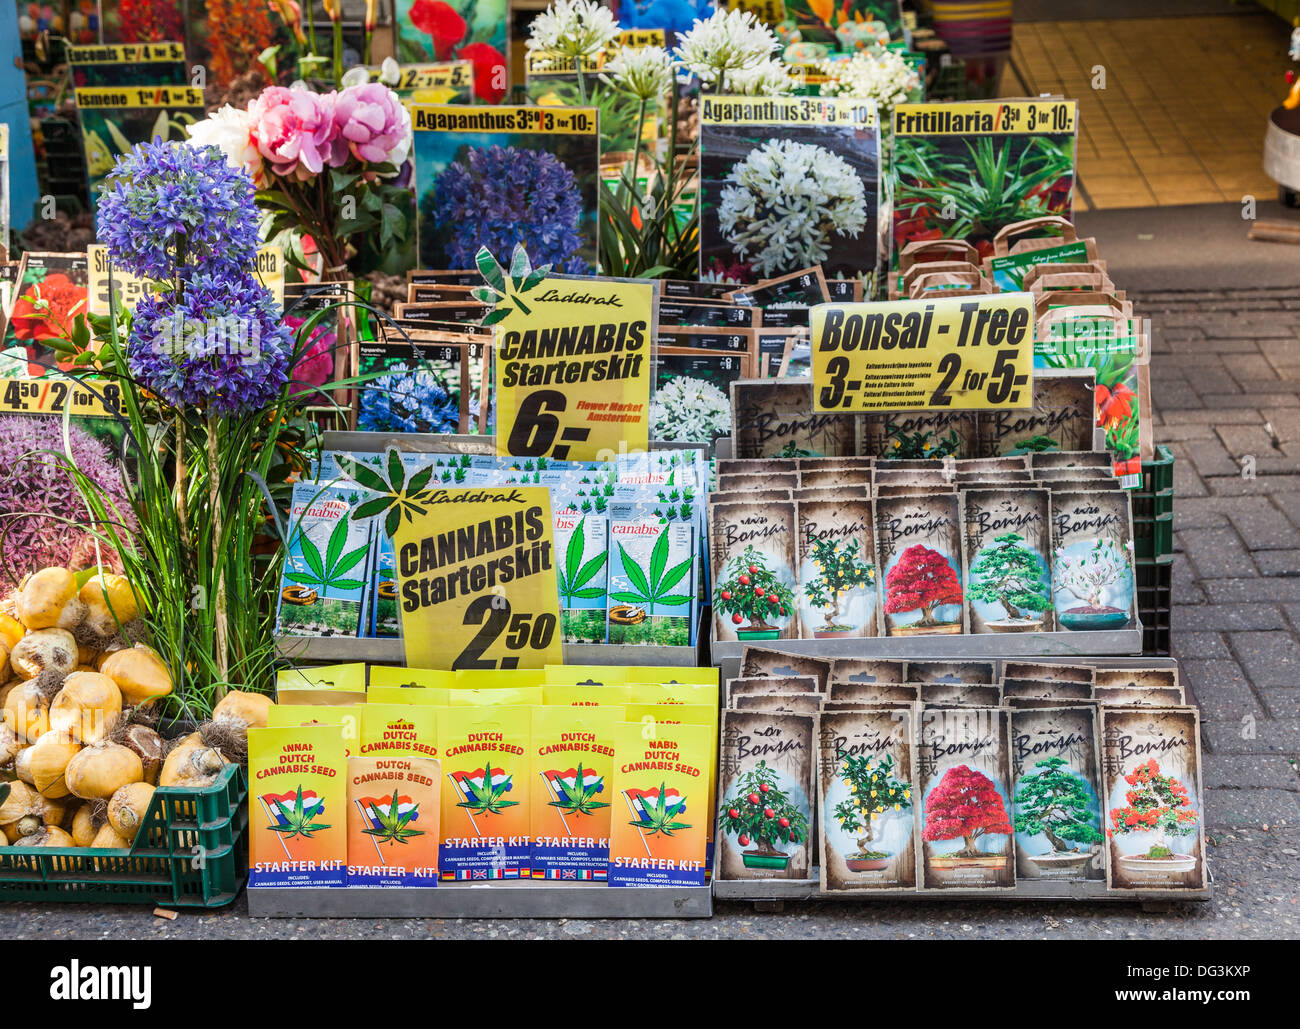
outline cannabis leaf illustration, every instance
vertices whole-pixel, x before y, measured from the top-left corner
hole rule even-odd
[[[389,843],[393,842],[405,844],[409,838],[425,834],[423,830],[408,828],[409,824],[418,814],[418,803],[405,813],[399,813],[398,792],[394,790],[387,812],[381,806],[375,805],[371,808],[381,823],[380,828],[365,828],[362,832],[377,837],[379,843]]]
[[[669,804],[665,782],[661,784],[655,804],[646,810],[649,817],[649,822],[638,820],[628,823],[650,835],[660,833],[671,838],[675,831],[691,828],[690,824],[674,820],[684,808],[685,797],[679,796]]]
[[[307,566],[307,570],[288,570],[283,574],[286,579],[299,585],[319,587],[322,599],[327,597],[330,589],[346,592],[359,589],[365,585],[362,580],[342,577],[365,559],[369,548],[364,545],[350,552],[344,553],[348,535],[348,522],[344,519],[337,522],[329,537],[324,556],[299,525],[291,543],[300,543],[302,557]]]
[[[564,567],[557,570],[559,591],[566,601],[566,606],[572,606],[574,599],[593,599],[605,595],[605,590],[599,586],[587,586],[605,564],[607,552],[602,550],[583,564],[582,559],[585,548],[585,518],[580,520],[568,542]],[[586,510],[588,505],[585,501],[582,509]]]
[[[618,544],[623,563],[624,572],[635,592],[623,591],[610,593],[610,597],[618,602],[649,606],[646,614],[653,615],[655,605],[677,607],[689,603],[692,598],[689,594],[670,594],[669,590],[678,584],[691,568],[693,558],[687,558],[672,568],[666,568],[669,549],[669,529],[665,527],[652,549],[648,575],[627,552],[622,543]]]
[[[267,828],[284,835],[287,840],[297,835],[310,840],[315,832],[331,828],[328,824],[316,823],[315,819],[323,812],[324,804],[318,801],[314,803],[310,811],[305,808],[302,786],[298,785],[294,805],[291,810],[281,799],[274,798],[274,802],[287,824],[273,824]]]
[[[603,790],[603,780],[599,778],[589,787],[585,786],[584,768],[580,763],[577,768],[576,775],[572,786],[561,781],[557,784],[562,792],[562,799],[549,802],[549,806],[560,807],[563,814],[592,814],[596,809],[610,807],[608,803],[597,801],[595,795]]]
[[[400,453],[393,447],[387,451],[385,462],[387,478],[378,469],[349,457],[339,456],[339,466],[343,473],[371,491],[379,495],[357,506],[350,515],[353,520],[359,521],[385,514],[384,531],[390,538],[397,531],[403,518],[410,522],[427,511],[425,491],[435,471],[435,466],[431,464],[418,471],[407,481]]]
[[[474,288],[470,293],[474,298],[495,308],[482,319],[481,325],[488,326],[501,321],[514,309],[504,302],[507,298],[506,271],[485,245],[476,254],[476,266],[488,285]],[[509,297],[524,315],[531,314],[531,310],[521,298],[521,294],[531,291],[539,285],[551,271],[552,265],[546,264],[534,269],[522,243],[516,243],[511,258],[509,273],[512,288]]]
[[[493,785],[492,769],[489,761],[485,768],[481,786],[477,787],[468,779],[463,780],[463,785],[471,799],[459,802],[456,806],[469,809],[471,814],[500,814],[506,807],[517,806],[519,802],[504,799],[504,794],[512,788],[512,777],[508,776],[497,786]]]

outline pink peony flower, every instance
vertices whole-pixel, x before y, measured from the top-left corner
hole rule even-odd
[[[345,140],[352,154],[362,161],[376,164],[389,162],[397,151],[405,157],[407,139],[411,132],[409,119],[395,93],[381,83],[369,83],[347,87],[338,94],[334,111],[335,123],[341,138]]]
[[[334,349],[337,344],[337,333],[323,323],[314,329],[310,340],[291,370],[290,394],[294,396],[309,392],[319,401],[316,388],[322,385],[332,377],[334,370]],[[284,319],[286,324],[296,332],[306,322],[307,318],[296,315],[286,315]]]
[[[347,141],[340,138],[335,118],[336,94],[316,94],[306,90],[270,86],[250,103],[249,112],[251,138],[276,175],[304,180],[320,173],[326,165],[337,167],[345,162],[348,154]]]

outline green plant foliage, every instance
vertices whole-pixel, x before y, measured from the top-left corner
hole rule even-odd
[[[814,540],[811,558],[819,574],[804,584],[804,592],[812,604],[823,611],[827,629],[835,627],[833,620],[841,615],[841,599],[852,590],[874,584],[875,563],[861,558],[861,545],[858,539],[839,540],[831,539]]]
[[[1045,836],[1056,853],[1069,851],[1069,842],[1086,844],[1099,843],[1104,838],[1099,830],[1100,815],[1096,802],[1090,798],[1083,779],[1069,770],[1067,761],[1059,757],[1053,756],[1034,763],[1035,771],[1020,778],[1014,798],[1015,812],[1014,824],[1017,832]]]
[[[868,850],[868,844],[875,839],[875,823],[879,816],[891,810],[898,811],[911,810],[911,783],[899,780],[893,775],[895,762],[891,754],[878,755],[841,753],[837,756],[840,766],[837,777],[843,780],[849,788],[851,798],[837,804],[833,812],[834,817],[844,831],[861,835],[858,841],[860,858],[887,857],[886,853]]]
[[[376,806],[372,809],[381,822],[381,828],[366,827],[362,832],[376,837],[378,843],[396,843],[405,844],[411,838],[425,834],[423,830],[410,828],[409,824],[418,814],[418,803],[405,813],[400,813],[398,793],[395,789],[388,809]]]
[[[1041,557],[1026,546],[1024,538],[1015,532],[996,536],[993,544],[980,549],[969,572],[968,597],[985,603],[1002,605],[1009,619],[1024,620],[1022,611],[1045,612],[1051,605],[1050,588],[1044,580],[1046,569]]]
[[[786,790],[781,788],[777,773],[763,760],[756,765],[741,774],[730,796],[720,802],[718,825],[720,831],[746,839],[740,846],[747,846],[749,840],[756,842],[760,853],[775,854],[777,843],[797,845],[807,840],[809,832],[808,820]]]

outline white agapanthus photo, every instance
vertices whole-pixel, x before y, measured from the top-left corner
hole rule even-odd
[[[714,385],[706,381],[687,376],[677,376],[656,391],[650,405],[651,438],[664,441],[711,442],[715,437],[727,434],[731,427],[731,411],[728,397]]]
[[[822,61],[818,68],[830,77],[830,81],[822,86],[823,95],[843,96],[858,99],[876,100],[882,124],[888,124],[889,115],[895,105],[906,101],[910,92],[919,88],[921,84],[919,73],[894,51],[860,51],[848,60]]]
[[[530,37],[526,42],[526,48],[544,55],[552,55],[570,59],[589,59],[604,52],[607,47],[619,34],[620,27],[611,10],[591,0],[556,0],[546,10],[534,18],[529,27]]]
[[[673,67],[671,55],[662,47],[623,47],[605,65],[601,78],[636,98],[647,102],[656,101],[667,93],[673,82]]]
[[[753,68],[732,70],[722,73],[721,93],[727,95],[764,96],[790,96],[794,82],[787,65],[778,60],[768,60]]]
[[[766,276],[826,261],[832,234],[856,238],[867,225],[866,187],[846,159],[822,147],[790,140],[769,140],[731,168],[721,193],[718,214],[721,232],[741,258],[747,259],[757,275]]]
[[[728,11],[717,10],[708,19],[695,21],[691,29],[680,35],[676,54],[682,65],[707,85],[715,83],[728,72],[752,70],[768,62],[779,44],[776,36],[750,12],[736,9]]]

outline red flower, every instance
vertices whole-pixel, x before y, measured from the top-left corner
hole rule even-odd
[[[1098,415],[1097,425],[1109,429],[1131,418],[1133,391],[1121,383],[1116,384],[1113,391],[1102,385],[1095,386],[1095,399]]]
[[[474,73],[474,88],[476,96],[485,102],[493,104],[499,103],[506,91],[506,64],[504,56],[495,48],[486,43],[478,42],[460,48],[456,55],[458,59],[465,59],[472,62]]]
[[[465,37],[467,26],[463,17],[444,0],[415,0],[410,11],[410,18],[415,27],[431,37],[436,59],[440,61],[448,60],[451,56],[453,48]]]
[[[85,313],[87,294],[86,287],[77,284],[62,273],[50,273],[42,282],[34,284],[16,299],[11,317],[15,338],[37,341],[68,338],[72,332],[74,316]]]

